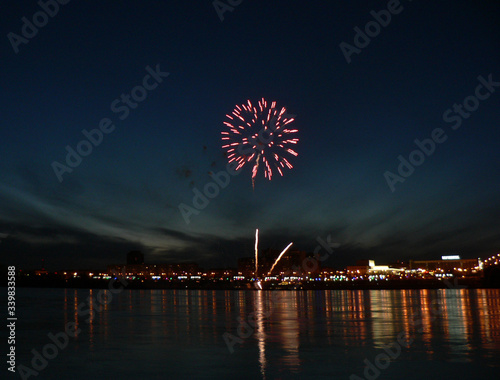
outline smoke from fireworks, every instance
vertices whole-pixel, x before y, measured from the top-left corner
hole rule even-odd
[[[275,169],[282,177],[284,168],[292,169],[293,167],[289,160],[290,156],[298,156],[297,152],[290,147],[300,140],[294,136],[298,129],[289,129],[288,125],[293,122],[294,118],[286,114],[286,108],[277,109],[275,101],[269,103],[263,98],[254,106],[249,99],[246,104],[237,105],[231,114],[225,116],[229,119],[223,123],[228,129],[221,132],[223,144],[222,148],[226,150],[228,161],[237,163],[236,170],[240,169],[247,163],[252,163],[252,182],[253,186],[259,169],[260,163],[263,168],[264,177],[271,181]]]

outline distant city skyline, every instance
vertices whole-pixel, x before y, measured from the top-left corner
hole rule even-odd
[[[386,266],[409,266],[413,262],[439,262],[443,260],[450,263],[454,260],[477,261],[494,258],[498,264],[500,253],[491,255],[487,257],[467,257],[459,255],[453,255],[431,256],[427,258],[409,258],[405,259],[397,258],[381,261],[374,257],[364,258],[351,257],[346,262],[342,261],[328,260],[330,254],[324,252],[320,253],[316,250],[307,251],[295,249],[288,251],[280,260],[274,271],[279,272],[284,267],[298,269],[307,272],[307,267],[316,267],[320,269],[344,270],[350,266],[368,262]],[[47,265],[43,257],[37,266],[22,265],[17,268],[22,271],[45,271],[50,272],[73,271],[105,271],[112,267],[123,267],[130,266],[134,267],[169,266],[189,267],[194,266],[200,270],[207,271],[218,269],[243,270],[240,268],[245,268],[245,272],[255,272],[255,255],[241,256],[234,263],[221,265],[202,265],[198,262],[193,260],[175,261],[171,260],[157,261],[147,261],[149,257],[138,250],[134,250],[122,255],[122,259],[97,266],[81,266],[75,265],[71,266],[58,266],[54,263]],[[259,274],[266,274],[279,256],[280,250],[266,248],[259,250]]]
[[[49,271],[44,268],[32,271],[17,268],[17,273],[22,286],[41,287],[102,287],[108,281],[118,280],[127,283],[128,288],[157,289],[236,289],[243,290],[254,289],[258,290],[269,289],[295,290],[304,289],[404,289],[445,288],[459,285],[472,288],[497,287],[500,283],[500,253],[486,258],[462,258],[457,255],[451,255],[431,260],[411,260],[407,262],[397,261],[388,265],[382,265],[374,260],[356,260],[356,263],[343,268],[322,266],[324,256],[300,251],[288,251],[285,255],[277,250],[265,250],[259,258],[258,267],[255,262],[256,257],[239,258],[237,267],[227,268],[202,268],[196,263],[145,263],[143,254],[138,251],[132,251],[127,254],[126,264],[108,265],[106,269],[88,269],[71,268],[55,271]]]

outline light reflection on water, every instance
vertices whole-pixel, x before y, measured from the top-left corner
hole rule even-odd
[[[52,378],[70,373],[72,379],[84,378],[91,373],[96,379],[111,371],[121,378],[207,378],[250,378],[254,379],[297,378],[349,378],[350,374],[362,375],[366,359],[371,361],[388,344],[396,341],[398,334],[404,332],[414,340],[385,371],[383,378],[399,378],[402,370],[407,369],[406,378],[419,378],[418,369],[456,371],[464,378],[481,368],[498,370],[500,349],[500,290],[488,289],[404,290],[280,291],[132,290],[113,295],[109,303],[103,305],[91,297],[98,297],[99,290],[49,289],[19,289],[18,308],[25,311],[19,333],[18,362],[29,365],[31,348],[41,349],[47,342],[47,333],[62,331],[67,322],[75,321],[82,331],[37,379]],[[250,332],[243,342],[234,344],[234,353],[230,353],[222,336],[226,332],[238,337],[238,331]],[[77,306],[85,301],[95,315],[79,314]],[[249,322],[243,330],[239,320]]]

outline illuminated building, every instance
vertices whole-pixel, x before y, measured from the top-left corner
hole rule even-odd
[[[378,275],[390,275],[399,274],[405,271],[404,269],[398,268],[392,268],[388,266],[384,265],[375,265],[375,260],[358,260],[355,266],[347,266],[347,275],[350,277],[358,277]]]
[[[448,259],[446,255],[440,260],[410,260],[409,267],[410,270],[417,270],[419,269],[431,272],[441,272],[446,273],[463,272],[463,274],[470,274],[477,273],[482,267],[482,263],[479,258],[473,259],[462,259],[453,257],[452,259]]]

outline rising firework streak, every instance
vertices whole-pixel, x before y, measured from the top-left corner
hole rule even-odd
[[[271,268],[268,274],[270,275],[272,272],[272,271],[279,261],[286,251],[292,246],[293,242],[291,242],[280,254],[275,262]]]
[[[255,274],[257,274],[258,268],[258,229],[256,229],[255,240]]]

